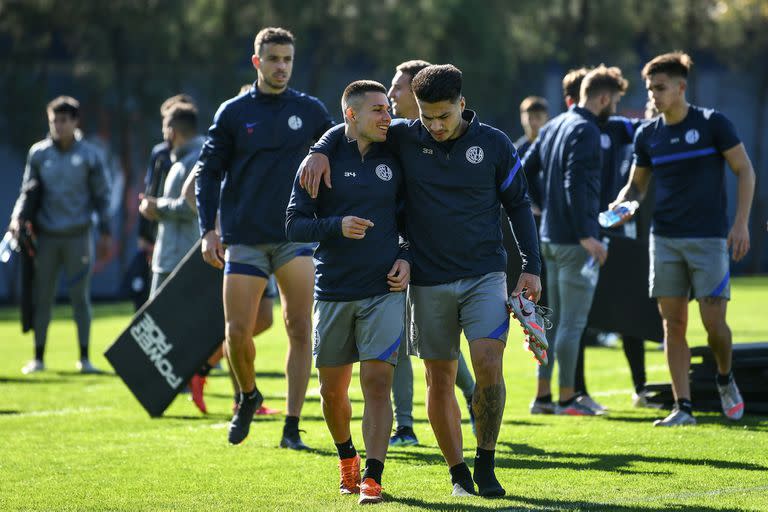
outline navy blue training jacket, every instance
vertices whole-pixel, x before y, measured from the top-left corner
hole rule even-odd
[[[221,210],[222,241],[226,244],[241,244],[250,245],[285,242],[285,212],[297,168],[313,142],[334,124],[325,106],[316,98],[289,88],[277,95],[264,94],[254,85],[250,91],[224,102],[217,111],[197,164],[196,177],[196,194],[201,234],[214,229],[217,210]]]

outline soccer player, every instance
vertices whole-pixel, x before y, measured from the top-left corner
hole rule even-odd
[[[93,259],[91,219],[94,211],[98,214],[98,227],[97,258],[102,259],[107,256],[111,245],[111,233],[108,211],[110,192],[103,161],[98,149],[90,143],[74,136],[80,120],[80,103],[70,96],[60,96],[51,101],[46,107],[50,136],[30,147],[19,197],[12,213],[9,231],[16,237],[23,228],[19,217],[23,208],[24,192],[32,181],[37,182],[42,190],[40,202],[31,220],[37,239],[37,253],[35,259],[34,297],[35,311],[33,328],[35,341],[34,358],[21,369],[24,374],[45,370],[44,360],[47,333],[60,274],[64,272],[74,313],[80,352],[76,367],[82,373],[101,373],[89,360],[89,349],[91,316],[90,287]]]
[[[553,330],[550,334],[550,346],[559,364],[559,403],[553,408],[551,388],[552,364],[540,367],[536,399],[531,406],[531,413],[552,412],[565,415],[593,415],[597,413],[579,401],[575,391],[575,373],[580,340],[585,327],[596,284],[582,274],[582,267],[591,259],[601,266],[607,257],[607,250],[599,240],[598,212],[601,174],[599,122],[615,112],[616,106],[627,85],[619,69],[601,66],[589,72],[582,81],[579,104],[553,119],[541,129],[539,136],[526,154],[523,163],[526,175],[536,175],[543,169],[542,191],[537,192],[542,208],[541,236],[543,257],[546,265],[549,304],[555,315]]]
[[[628,183],[620,192],[614,204],[629,200],[642,198],[652,174],[655,178],[655,207],[650,245],[650,295],[657,298],[665,335],[665,348],[676,404],[671,414],[655,422],[656,426],[694,425],[696,421],[692,413],[689,377],[690,353],[686,338],[689,294],[693,291],[717,366],[716,380],[724,414],[731,420],[740,420],[744,411],[744,403],[735,382],[731,367],[732,353],[732,335],[726,321],[727,303],[730,297],[728,251],[732,250],[733,261],[740,261],[750,249],[748,221],[754,191],[755,175],[751,162],[731,123],[722,113],[689,104],[686,98],[687,78],[692,65],[690,57],[682,51],[658,55],[646,64],[642,72],[650,98],[661,115],[639,129],[635,137],[635,160]],[[736,217],[729,231],[726,214],[725,161],[737,177],[738,184]]]
[[[413,372],[410,357],[407,350],[400,350],[398,354],[398,361],[395,368],[392,388],[394,401],[396,428],[390,440],[390,446],[409,446],[418,444],[418,439],[413,429]],[[405,119],[419,119],[419,114],[418,104],[411,88],[411,83],[414,76],[431,63],[421,60],[409,60],[398,65],[388,93],[393,112],[397,117]],[[458,362],[456,385],[460,388],[466,402],[473,430],[475,426],[471,403],[475,385],[473,377],[463,356],[460,351]]]
[[[520,155],[525,155],[528,149],[537,137],[541,128],[549,119],[549,107],[546,99],[538,96],[528,96],[520,103],[520,121],[525,133],[514,143]]]
[[[318,99],[289,88],[294,56],[294,36],[286,29],[269,27],[260,31],[255,39],[252,63],[257,72],[257,79],[249,94],[240,95],[222,104],[216,114],[197,166],[196,193],[204,261],[225,271],[223,287],[227,345],[230,358],[241,392],[238,410],[233,417],[229,430],[229,443],[239,444],[247,437],[253,415],[263,402],[263,397],[256,386],[254,371],[255,349],[252,338],[260,301],[270,274],[274,274],[278,282],[289,344],[286,368],[288,385],[285,424],[280,446],[295,449],[307,449],[300,437],[298,425],[311,369],[311,345],[310,341],[313,267],[311,245],[287,242],[284,227],[285,210],[296,170],[311,143],[333,124],[325,107]],[[220,209],[221,237],[215,231],[216,214]]]
[[[495,475],[495,452],[506,396],[502,367],[503,354],[510,319],[506,310],[506,254],[502,244],[500,207],[502,203],[511,221],[522,253],[523,269],[513,296],[529,310],[540,294],[538,243],[524,176],[519,175],[520,163],[515,147],[503,132],[481,123],[474,112],[465,109],[461,71],[452,65],[432,65],[418,72],[411,84],[420,110],[420,120],[393,120],[387,138],[401,158],[405,179],[406,199],[405,204],[406,226],[413,260],[411,284],[408,291],[409,339],[411,350],[424,360],[427,384],[427,410],[430,422],[450,471],[455,497],[474,493],[473,478],[480,495],[490,497],[506,494]],[[477,446],[473,475],[464,461],[459,407],[454,393],[461,330],[469,341],[471,358],[477,380],[472,406],[476,416]],[[330,173],[327,157],[317,154],[304,161],[300,184],[315,197],[321,179],[330,187]],[[344,134],[335,127],[312,150],[326,153]],[[529,321],[524,328],[534,331]],[[343,179],[339,169],[336,180]]]
[[[411,273],[406,247],[399,244],[398,211],[403,189],[403,176],[397,157],[384,144],[391,119],[385,87],[378,82],[363,80],[348,84],[341,98],[345,122],[344,138],[329,153],[330,164],[345,171],[334,189],[323,188],[313,200],[300,186],[298,174],[286,215],[286,230],[289,240],[301,242],[320,242],[315,252],[316,270],[314,314],[314,356],[319,375],[323,414],[339,455],[341,494],[360,493],[359,504],[381,502],[381,480],[393,417],[390,397],[394,367],[404,333],[405,293]],[[363,436],[366,449],[366,468],[361,482],[359,457],[352,442],[350,430],[351,406],[348,395],[353,363],[360,361],[360,379],[365,402],[363,417]]]

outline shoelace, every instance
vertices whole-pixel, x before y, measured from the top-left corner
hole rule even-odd
[[[553,323],[550,318],[553,313],[552,309],[548,307],[535,304],[534,308],[535,314],[541,319],[542,329],[549,330],[553,327]]]
[[[356,476],[356,469],[354,463],[351,463],[347,465],[343,465],[340,460],[339,467],[340,465],[341,477],[342,481],[345,485],[352,484],[357,485],[357,477],[359,477],[359,468]]]

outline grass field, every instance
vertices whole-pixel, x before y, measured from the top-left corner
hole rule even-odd
[[[57,307],[50,330],[46,372],[28,377],[18,371],[31,355],[31,336],[21,336],[16,310],[0,309],[0,510],[347,510],[357,506],[352,497],[339,497],[335,452],[321,414],[316,377],[312,379],[302,422],[305,442],[317,449],[309,454],[277,449],[283,417],[258,418],[245,445],[227,446],[226,431],[231,405],[229,380],[222,372],[213,376],[206,394],[211,413],[203,417],[184,396],[177,399],[162,419],[150,419],[119,378],[113,375],[81,376],[75,373],[76,343],[69,307]],[[505,355],[508,396],[497,455],[498,477],[507,489],[507,498],[491,501],[479,498],[451,499],[448,473],[426,419],[422,365],[416,361],[415,428],[423,446],[390,450],[384,475],[386,502],[380,510],[673,510],[696,511],[731,510],[768,510],[768,417],[747,416],[741,423],[729,423],[717,414],[698,414],[698,427],[663,430],[650,425],[661,413],[631,408],[631,380],[621,349],[590,348],[587,355],[588,381],[594,397],[612,409],[607,418],[535,417],[526,413],[535,385],[535,366],[513,335]],[[735,279],[729,319],[736,342],[768,340],[768,278]],[[283,408],[285,335],[278,324],[257,341],[258,382],[270,407]],[[129,305],[97,305],[92,332],[94,363],[105,369],[111,369],[101,354],[126,325],[131,313]],[[663,355],[649,343],[646,357],[650,381],[668,381]],[[360,418],[363,399],[357,382],[353,380],[353,438],[361,449]],[[692,345],[704,344],[705,335],[694,309],[688,335]],[[465,456],[471,464],[475,446],[468,422],[464,424]]]

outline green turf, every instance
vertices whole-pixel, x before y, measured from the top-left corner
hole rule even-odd
[[[245,445],[230,448],[225,441],[231,403],[229,384],[224,374],[213,375],[206,395],[211,414],[202,417],[185,397],[178,398],[162,419],[150,419],[117,376],[80,376],[74,373],[76,342],[68,307],[57,307],[49,336],[48,371],[28,378],[18,371],[31,354],[31,337],[20,335],[15,309],[0,311],[0,510],[347,510],[356,505],[351,497],[339,497],[335,453],[321,415],[316,378],[312,377],[302,426],[306,443],[318,449],[313,453],[294,453],[276,448],[282,424],[281,417],[258,418]],[[526,413],[535,385],[535,366],[514,335],[505,354],[508,397],[497,455],[498,475],[509,495],[500,500],[451,499],[448,474],[426,419],[422,367],[415,361],[416,387],[415,428],[423,446],[390,450],[383,479],[387,501],[379,510],[686,510],[768,510],[768,418],[751,416],[736,425],[716,414],[698,414],[699,427],[667,430],[653,429],[651,422],[659,413],[630,408],[631,381],[621,349],[588,349],[588,379],[593,396],[612,409],[605,418],[541,417]],[[768,278],[735,279],[729,319],[737,342],[768,340]],[[269,406],[283,408],[285,335],[280,325],[257,340],[259,383]],[[125,326],[131,310],[128,305],[97,305],[93,328],[94,364],[109,368],[101,353]],[[650,381],[668,381],[662,354],[648,343],[647,360]],[[359,384],[353,379],[354,438],[361,449],[360,418],[362,406]],[[704,333],[692,309],[691,345],[703,343]],[[465,422],[466,456],[471,461],[474,449],[470,427]]]

